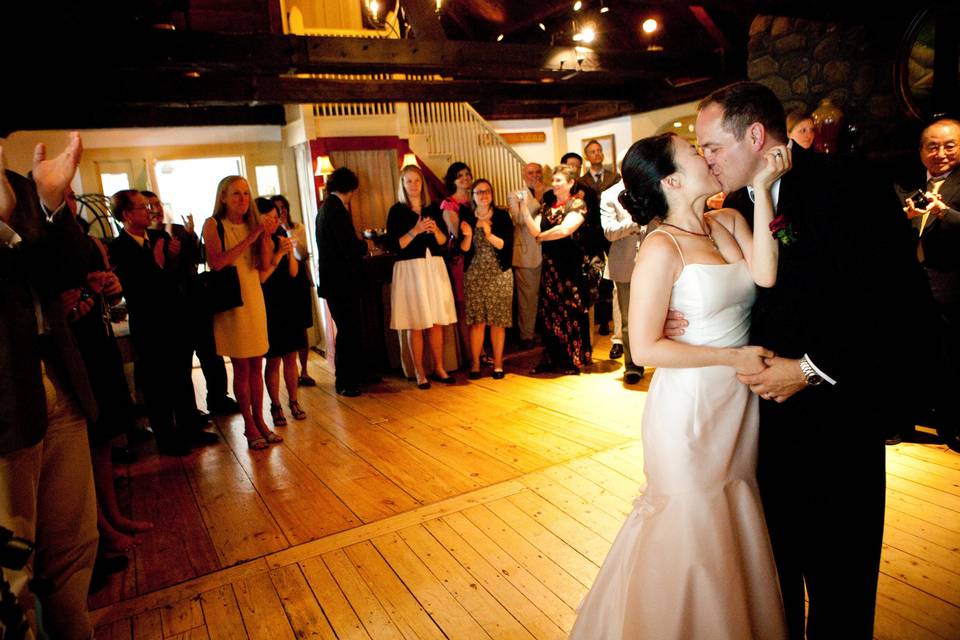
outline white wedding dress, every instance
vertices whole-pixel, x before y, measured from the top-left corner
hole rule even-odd
[[[605,560],[593,586],[583,602],[570,637],[577,640],[649,639],[666,640],[780,639],[786,636],[777,576],[756,481],[758,425],[758,399],[735,376],[734,368],[717,366],[685,369],[656,368],[642,420],[643,458],[647,482]],[[747,344],[755,287],[744,260],[721,265],[686,264],[673,287],[670,308],[681,311],[689,323],[679,342],[717,347],[734,347]]]

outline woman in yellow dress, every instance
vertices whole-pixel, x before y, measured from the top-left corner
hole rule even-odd
[[[275,232],[278,224],[277,218],[261,220],[255,207],[248,181],[242,177],[233,175],[222,179],[218,186],[213,216],[204,223],[203,234],[209,268],[219,270],[232,265],[237,267],[243,304],[238,307],[213,315],[217,354],[231,358],[234,373],[233,388],[244,419],[244,434],[251,449],[258,450],[266,449],[270,443],[282,442],[282,438],[267,427],[262,414],[264,388],[262,360],[269,348],[265,305],[259,275],[269,261],[263,256],[267,250],[262,238]]]

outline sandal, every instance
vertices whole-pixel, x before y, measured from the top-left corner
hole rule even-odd
[[[287,421],[283,412],[281,405],[277,404],[271,404],[270,411],[273,423],[275,427],[285,426],[287,425]]]
[[[279,435],[269,430],[264,431],[266,432],[261,432],[263,439],[272,444],[283,442],[283,438]]]
[[[291,412],[292,417],[297,420],[302,420],[306,419],[307,415],[305,411],[299,405],[298,401],[293,401],[289,403],[289,408]]]
[[[266,439],[259,435],[255,437],[251,438],[251,436],[244,434],[248,444],[248,448],[252,450],[258,451],[267,449],[269,445]]]

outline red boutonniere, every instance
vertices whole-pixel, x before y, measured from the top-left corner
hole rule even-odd
[[[460,204],[451,197],[442,201],[440,208],[444,211],[459,212]]]
[[[797,242],[797,234],[791,222],[782,214],[775,217],[769,225],[772,236],[781,242],[784,246],[788,246]]]

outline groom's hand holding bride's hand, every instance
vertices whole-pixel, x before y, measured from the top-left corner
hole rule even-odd
[[[766,361],[775,357],[775,353],[761,346],[748,345],[734,349],[734,360],[733,365],[739,377],[746,375],[757,375],[764,371],[767,367]]]
[[[750,387],[751,391],[765,399],[771,400],[781,403],[808,385],[800,367],[799,360],[774,356],[763,360],[768,367],[757,374],[747,375],[738,373],[737,377],[742,382]]]

